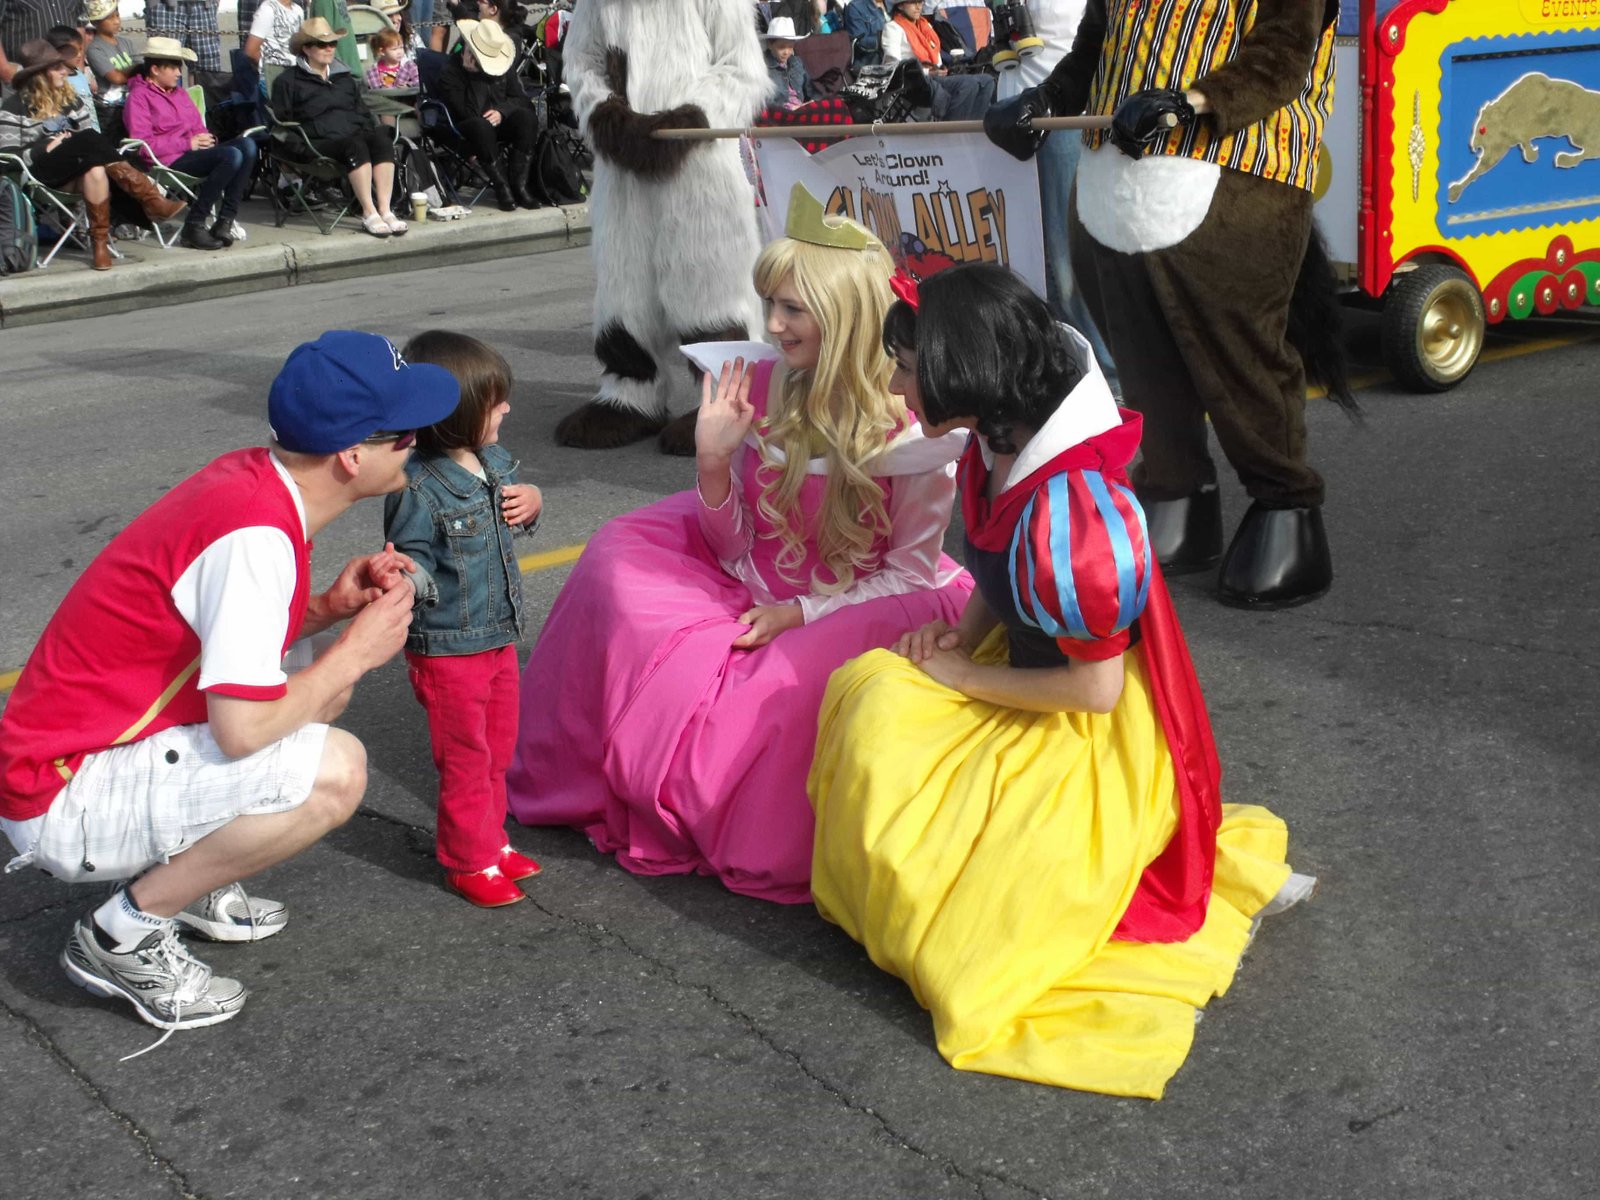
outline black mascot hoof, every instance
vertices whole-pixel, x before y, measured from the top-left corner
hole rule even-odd
[[[1172,576],[1201,571],[1217,565],[1222,556],[1222,516],[1219,489],[1213,484],[1203,487],[1189,496],[1171,500],[1140,500],[1145,514],[1150,549],[1166,574]]]
[[[677,456],[693,456],[696,452],[696,429],[698,409],[693,409],[672,421],[659,433],[658,446],[662,453]]]
[[[563,417],[556,427],[555,438],[558,445],[588,449],[607,449],[619,447],[656,435],[666,424],[666,416],[641,413],[596,399],[590,401]]]
[[[1248,510],[1229,547],[1219,575],[1219,599],[1226,605],[1261,610],[1285,608],[1315,600],[1327,592],[1332,583],[1332,564],[1320,507],[1269,509],[1257,502]]]

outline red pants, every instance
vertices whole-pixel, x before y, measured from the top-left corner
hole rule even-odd
[[[431,657],[407,652],[408,674],[415,695],[427,713],[433,759],[439,775],[436,858],[448,870],[475,872],[495,864],[507,840],[504,828],[507,810],[505,777],[513,756],[518,720],[518,664],[514,647],[510,646],[475,654]]]

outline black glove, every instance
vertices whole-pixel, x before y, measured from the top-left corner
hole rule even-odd
[[[1116,109],[1108,136],[1113,145],[1132,158],[1141,158],[1156,146],[1175,128],[1192,124],[1198,116],[1181,89],[1147,89],[1128,96]]]
[[[1048,100],[1040,87],[1025,90],[1011,100],[995,104],[988,109],[984,117],[984,132],[991,142],[1020,161],[1027,161],[1035,155],[1048,133],[1034,128],[1033,123],[1036,118],[1047,118],[1053,115]]]

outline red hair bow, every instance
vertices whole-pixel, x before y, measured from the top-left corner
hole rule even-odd
[[[906,303],[914,310],[918,309],[920,297],[918,280],[902,269],[898,269],[891,277],[890,282],[891,289],[898,298]]]

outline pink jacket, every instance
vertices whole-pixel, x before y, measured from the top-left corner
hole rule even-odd
[[[190,149],[193,135],[208,132],[203,118],[185,89],[179,87],[170,92],[164,91],[140,75],[131,79],[124,111],[124,123],[129,137],[145,141],[156,158],[163,164],[170,164]]]

